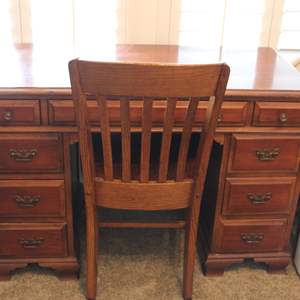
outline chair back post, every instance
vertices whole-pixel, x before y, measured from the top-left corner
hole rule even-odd
[[[95,206],[94,187],[95,167],[94,154],[92,142],[92,138],[90,132],[90,126],[88,120],[87,102],[87,98],[86,94],[82,92],[81,86],[79,68],[79,60],[72,60],[69,64],[69,70],[71,83],[72,93],[72,98],[74,103],[77,126],[78,130],[79,140],[79,146],[84,185],[85,201],[86,205],[91,207]]]
[[[197,219],[199,215],[202,197],[209,162],[214,139],[214,136],[217,124],[217,119],[220,112],[225,92],[229,77],[230,69],[227,64],[223,64],[220,73],[218,81],[216,88],[215,95],[210,97],[207,110],[204,124],[202,128],[201,137],[200,142],[198,146],[196,158],[196,162],[194,172],[194,181],[193,194],[191,198],[192,202],[190,208],[190,214],[197,214]],[[188,219],[192,219],[191,217]]]

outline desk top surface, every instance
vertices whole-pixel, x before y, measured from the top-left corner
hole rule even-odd
[[[82,51],[60,47],[59,46],[45,49],[36,47],[29,44],[20,44],[0,49],[0,64],[1,68],[0,77],[0,89],[23,88],[45,88],[49,89],[62,88],[69,89],[70,85],[68,70],[68,61],[76,57],[86,59],[108,61],[129,61],[150,62],[183,63],[185,64],[225,62],[230,66],[231,72],[227,91],[270,92],[300,92],[300,75],[295,68],[278,55],[272,48],[261,48],[250,50],[232,50],[212,49],[214,50],[187,47],[152,45],[120,45],[116,46],[111,49],[102,49],[98,51],[86,49]]]

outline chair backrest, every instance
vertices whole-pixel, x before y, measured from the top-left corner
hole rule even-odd
[[[86,193],[93,193],[93,187],[95,174],[94,165],[94,160],[87,109],[87,97],[95,95],[100,115],[99,123],[101,130],[104,171],[103,181],[110,182],[115,180],[113,164],[113,155],[111,143],[111,125],[109,121],[108,100],[116,99],[120,101],[121,158],[122,175],[117,182],[129,183],[133,180],[131,170],[132,159],[131,138],[130,105],[132,100],[142,102],[142,123],[140,127],[141,136],[140,162],[138,183],[142,184],[149,183],[152,124],[153,102],[158,99],[165,99],[166,103],[164,122],[161,128],[162,134],[158,172],[155,182],[160,184],[170,182],[168,175],[170,152],[175,117],[176,103],[179,100],[187,101],[188,105],[181,135],[177,161],[176,173],[173,183],[179,183],[186,180],[186,167],[191,136],[198,105],[200,100],[208,102],[208,107],[196,156],[193,179],[193,193],[200,193],[204,183],[218,115],[221,107],[230,71],[226,64],[192,65],[158,64],[91,62],[76,59],[70,62],[69,66],[72,88],[73,98],[75,106],[79,131],[79,139]]]

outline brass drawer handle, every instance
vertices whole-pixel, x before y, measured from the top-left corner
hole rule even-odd
[[[31,162],[32,160],[38,153],[36,149],[27,150],[25,149],[15,150],[17,149],[10,149],[9,152],[10,157],[16,161],[17,162]]]
[[[288,118],[286,113],[280,113],[280,114],[279,118],[282,123],[284,123],[288,121]]]
[[[271,150],[263,149],[259,149],[255,150],[256,157],[261,161],[271,161],[275,160],[280,153],[280,152],[279,148],[275,148]]]
[[[36,206],[40,201],[40,196],[24,196],[16,195],[15,197],[15,201],[18,205],[19,207],[24,208],[31,208]]]
[[[13,113],[10,111],[5,111],[3,117],[4,120],[7,121],[11,121],[13,118]]]
[[[256,234],[252,233],[246,234],[244,233],[240,235],[242,241],[246,242],[244,243],[252,244],[261,242],[264,238],[264,234],[260,233]]]
[[[36,248],[40,246],[44,243],[44,239],[42,238],[37,238],[35,239],[21,239],[18,241],[21,246],[26,249],[32,249]]]
[[[248,192],[247,197],[252,203],[252,204],[256,205],[263,204],[272,199],[272,193],[270,192],[268,192],[264,194],[257,194],[249,193]]]
[[[223,118],[223,115],[221,114],[219,114],[217,118],[217,122],[219,123],[222,122]]]

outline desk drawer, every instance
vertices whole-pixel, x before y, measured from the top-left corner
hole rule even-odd
[[[218,126],[245,126],[247,121],[249,109],[247,108],[249,107],[247,102],[223,102],[222,106],[221,111],[218,117]],[[175,118],[176,124],[183,124],[186,116],[186,111],[187,103],[183,101],[179,101],[177,102]],[[207,102],[201,101],[198,106],[198,109],[195,118],[195,123],[202,123],[204,122],[208,105]],[[161,105],[156,108],[154,115],[154,122],[162,124],[164,119],[165,110],[165,106]],[[139,118],[141,121],[141,111]],[[155,118],[155,114],[156,112],[156,120]]]
[[[219,126],[244,126],[246,123],[248,115],[248,103],[244,102],[223,102],[222,109],[219,118]],[[71,100],[51,100],[49,103],[49,123],[52,125],[61,125],[66,124],[71,125],[75,125],[75,113],[73,103]],[[153,124],[158,126],[163,124],[166,106],[165,101],[155,101],[153,108]],[[142,114],[142,103],[139,101],[131,101],[130,106],[130,113],[131,123],[135,125],[141,124]],[[110,122],[113,124],[120,125],[120,112],[119,101],[111,101],[109,104],[109,112]],[[96,101],[89,100],[88,103],[88,109],[89,119],[92,124],[99,127],[99,121],[100,119]],[[183,124],[185,118],[187,103],[184,101],[178,101],[175,114],[175,118],[176,124]],[[205,115],[207,107],[207,102],[201,102],[198,107],[195,119],[196,123],[200,123],[204,122]]]
[[[255,106],[253,125],[258,126],[281,126],[279,127],[286,126],[300,126],[300,103],[268,102],[257,102]]]
[[[18,125],[40,125],[40,108],[38,100],[0,100],[0,125],[6,125],[4,126],[13,125],[11,126]]]
[[[232,150],[230,154],[229,171],[233,172],[235,171],[239,172],[246,171],[259,171],[263,172],[270,171],[275,171],[279,172],[281,171],[296,172],[298,169],[300,142],[300,136],[276,135],[268,135],[234,134],[232,138]]]
[[[223,102],[220,115],[219,114],[218,121],[218,126],[245,126],[247,122],[249,110],[249,106],[247,102]],[[204,117],[203,120],[201,121],[204,121]]]
[[[48,102],[49,116],[49,125],[76,125],[75,112],[74,105],[72,100],[51,100]],[[99,113],[97,107],[97,101],[88,101],[88,113],[90,122],[96,125],[99,124],[100,120]],[[120,113],[117,117],[120,118]]]
[[[237,216],[246,215],[250,216],[274,214],[289,214],[293,198],[296,178],[284,178],[226,178],[223,207],[223,215],[230,216]]]
[[[220,225],[220,230],[221,232],[217,252],[228,253],[263,252],[274,251],[281,251],[285,249],[287,224],[285,219],[273,219],[275,220],[263,221],[255,221],[251,222],[243,221],[227,221]]]
[[[63,154],[62,143],[60,135],[54,134],[0,134],[0,173],[34,173],[61,172],[63,169]]]
[[[0,180],[0,217],[55,217],[63,217],[65,214],[65,201],[64,180]]]
[[[67,252],[66,239],[66,225],[64,224],[0,224],[0,258],[15,258],[60,257],[66,256]]]

